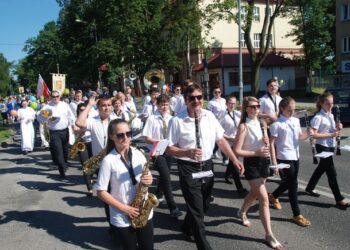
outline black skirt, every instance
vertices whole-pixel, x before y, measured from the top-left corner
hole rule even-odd
[[[260,178],[267,178],[269,175],[269,166],[268,159],[264,157],[246,157],[248,158],[244,158],[245,176],[247,180],[252,180]]]

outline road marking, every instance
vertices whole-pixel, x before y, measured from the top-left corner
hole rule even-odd
[[[317,185],[315,189],[320,194],[329,198],[335,199],[334,198],[333,194],[330,188],[319,185]],[[308,182],[304,181],[300,179],[298,179],[298,187],[303,191],[304,191]],[[350,199],[350,194],[343,192],[341,192],[341,193],[345,198]]]

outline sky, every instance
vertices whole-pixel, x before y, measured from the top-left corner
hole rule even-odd
[[[26,53],[22,51],[22,50],[27,39],[37,36],[39,32],[48,21],[57,21],[60,8],[55,0],[0,0],[0,51],[9,62],[16,62],[26,56]]]

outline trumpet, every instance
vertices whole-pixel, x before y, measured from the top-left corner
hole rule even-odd
[[[78,152],[82,152],[84,151],[86,147],[84,143],[83,142],[82,138],[85,133],[85,131],[84,131],[80,133],[72,146],[69,151],[68,157],[71,159],[75,159],[76,155],[77,157]]]

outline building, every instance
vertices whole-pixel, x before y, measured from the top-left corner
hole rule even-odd
[[[220,81],[225,94],[238,91],[238,53],[239,41],[241,42],[243,50],[243,73],[244,91],[250,91],[251,71],[251,63],[246,45],[243,36],[239,39],[238,25],[234,22],[230,23],[222,20],[212,25],[212,29],[207,34],[203,32],[203,36],[214,44],[221,44],[220,48],[213,50],[213,55],[208,61],[209,82],[214,81]],[[269,53],[260,71],[260,89],[263,90],[266,88],[265,82],[269,79],[276,77],[283,82],[282,90],[301,88],[305,88],[306,79],[304,71],[298,67],[297,63],[292,60],[295,56],[299,56],[303,54],[302,46],[295,45],[292,37],[286,37],[291,27],[287,18],[277,17],[274,23],[271,35],[272,37],[270,45]],[[254,9],[254,19],[251,34],[254,47],[258,50],[259,46],[262,28],[265,16],[266,1],[261,1],[257,0]],[[196,65],[193,66],[194,77],[197,82],[203,82],[204,78],[204,68],[201,62],[202,57],[193,55],[191,63]],[[243,20],[246,12],[245,1],[242,1],[241,11]],[[204,6],[214,1],[208,0],[204,0]],[[271,4],[269,13],[271,14],[275,5]],[[237,13],[237,9],[233,9],[232,14]]]
[[[337,74],[335,77],[335,85],[343,85],[350,86],[350,0],[340,0],[336,2],[336,56]]]

